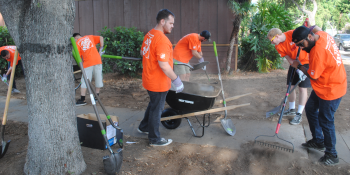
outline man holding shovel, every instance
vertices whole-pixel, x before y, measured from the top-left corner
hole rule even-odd
[[[1,55],[2,58],[9,62],[8,70],[2,77],[2,81],[7,82],[7,78],[10,77],[11,77],[12,69],[14,58],[16,47],[17,46],[2,46],[4,47],[0,47],[0,51]],[[18,89],[17,91],[16,84],[15,80],[14,78],[13,83],[12,93],[20,93],[20,92]],[[18,55],[16,66],[19,65],[21,66],[23,73],[24,71],[23,66],[21,61],[21,57]]]
[[[148,134],[148,137],[150,146],[166,146],[173,142],[171,139],[165,139],[160,137],[159,127],[160,123],[161,114],[164,107],[166,96],[171,87],[171,83],[174,83],[176,92],[181,92],[184,87],[179,76],[176,75],[173,70],[173,51],[171,42],[164,34],[169,34],[174,26],[174,21],[175,15],[167,9],[163,9],[158,12],[156,19],[158,24],[146,34],[142,43],[141,52],[143,64],[142,82],[143,86],[149,94],[150,100],[143,119],[138,128],[138,132]]]
[[[96,90],[97,95],[99,95],[100,89],[103,85],[102,67],[102,63],[101,56],[105,53],[101,50],[103,50],[104,41],[103,43],[103,37],[101,36],[88,35],[83,37],[78,33],[74,33],[73,36],[75,38],[77,45],[79,53],[82,56],[83,66],[90,81],[92,80],[92,76],[94,75]],[[81,91],[81,99],[77,100],[76,105],[76,106],[80,106],[85,105],[87,104],[85,100],[86,91],[87,89],[86,83],[83,78],[82,80]],[[96,44],[97,44],[100,43],[100,47],[99,51],[97,51]]]
[[[294,91],[290,94],[288,98],[289,104],[289,109],[283,113],[284,116],[296,116],[290,122],[290,124],[295,125],[299,124],[302,120],[302,113],[304,109],[306,103],[307,97],[307,88],[311,87],[310,79],[305,76],[300,70],[296,70],[297,74],[292,80],[291,88],[293,88],[300,79],[303,82],[299,83],[299,104],[297,112],[295,106],[296,96],[296,92]],[[288,31],[283,33],[280,29],[276,28],[272,28],[268,33],[267,37],[274,46],[281,57],[285,57],[289,63],[291,65],[296,58],[298,50],[298,47],[294,44],[292,40],[292,36],[293,30]],[[302,50],[301,49],[299,57],[300,62],[306,67],[308,67],[309,63],[308,53]],[[287,80],[287,86],[289,83],[289,78],[291,75],[293,67],[290,66],[288,71]]]
[[[302,144],[303,147],[316,149],[319,150],[325,150],[325,155],[318,160],[326,165],[335,165],[339,163],[339,159],[335,148],[336,142],[336,138],[334,122],[334,115],[341,101],[342,97],[346,94],[347,84],[346,72],[337,46],[332,36],[323,31],[319,31],[314,34],[309,28],[302,26],[294,30],[292,37],[295,44],[304,50],[309,53],[309,61],[310,65],[309,68],[304,67],[299,61],[293,61],[292,66],[300,70],[311,79],[311,83],[313,90],[306,104],[305,110],[311,132],[313,138],[305,143]]]
[[[201,48],[201,43],[205,41],[210,41],[210,37],[211,35],[209,31],[205,30],[200,33],[200,34],[196,33],[192,33],[187,35],[180,39],[180,40],[176,45],[174,49],[174,62],[182,63],[186,63],[188,64],[192,57],[193,57],[197,58],[199,63],[200,63],[204,62],[203,55]],[[174,72],[178,75],[180,76],[181,80],[185,81],[189,81],[190,75],[190,69],[188,66],[182,65],[174,65]],[[206,66],[205,66],[201,69],[206,70]]]

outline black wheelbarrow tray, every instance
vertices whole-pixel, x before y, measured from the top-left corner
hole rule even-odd
[[[218,112],[226,110],[231,110],[240,107],[250,105],[250,103],[243,104],[239,105],[233,105],[225,107],[210,109],[216,104],[223,103],[222,99],[221,101],[216,101],[216,97],[218,97],[221,92],[221,87],[210,84],[202,84],[184,81],[184,90],[180,93],[176,93],[173,87],[169,90],[166,99],[166,103],[172,108],[168,108],[163,111],[161,117],[161,121],[162,125],[168,129],[175,129],[180,126],[182,120],[180,119],[184,118],[186,119],[195,137],[204,137],[204,128],[210,126],[210,113]],[[202,135],[198,136],[195,132],[193,127],[188,117],[192,117],[190,116],[195,116],[198,122],[203,129]],[[234,100],[247,95],[250,95],[251,93],[240,95],[232,97],[226,99],[226,103],[228,101]],[[203,121],[202,124],[196,116],[203,115]],[[206,116],[208,120],[206,123]]]

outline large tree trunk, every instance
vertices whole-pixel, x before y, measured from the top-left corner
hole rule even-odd
[[[80,174],[84,171],[86,167],[81,150],[77,130],[74,98],[75,94],[74,90],[70,40],[73,30],[75,11],[75,4],[74,0],[0,0],[0,9],[10,33],[16,43],[24,65],[28,111],[28,130],[29,142],[24,172],[26,174],[34,175],[41,174]]]
[[[235,38],[236,38],[239,32],[241,21],[242,19],[240,15],[235,15],[235,18],[233,22],[233,27],[230,38],[230,44],[229,49],[227,53],[226,68],[226,69],[227,74],[230,70],[231,68],[231,63],[233,51],[235,42]]]

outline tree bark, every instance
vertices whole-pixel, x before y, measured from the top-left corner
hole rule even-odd
[[[231,63],[233,51],[235,42],[235,38],[237,37],[240,27],[241,21],[242,19],[240,15],[236,14],[235,16],[235,20],[233,22],[233,27],[230,38],[230,44],[229,49],[227,53],[226,64],[226,72],[228,73],[230,71],[231,67]]]
[[[315,17],[317,9],[317,3],[315,0],[311,0],[309,1],[313,2],[314,7],[312,11],[307,10],[306,7],[306,0],[305,0],[302,8],[293,0],[292,0],[295,5],[296,5],[299,10],[307,14],[308,17],[311,25],[315,25]]]
[[[80,174],[84,171],[86,167],[81,150],[77,130],[77,126],[75,108],[73,76],[72,65],[70,39],[73,31],[75,12],[75,0],[0,0],[0,9],[11,35],[15,42],[22,59],[24,66],[28,112],[28,131],[29,141],[24,173],[33,175],[36,174]]]

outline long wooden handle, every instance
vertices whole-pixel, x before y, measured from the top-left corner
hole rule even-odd
[[[244,94],[231,97],[225,99],[226,101],[226,102],[234,100],[248,95],[251,95],[253,93],[248,93]],[[223,103],[223,100],[219,100],[221,101],[218,101],[214,104],[219,104]]]
[[[9,108],[9,104],[11,96],[12,89],[13,83],[16,67],[17,60],[18,56],[18,52],[16,48],[14,59],[13,62],[11,75],[10,80],[10,82],[8,88],[7,98],[6,100],[4,113],[2,121],[2,125],[6,125],[8,109]]]
[[[235,105],[234,105],[226,107],[217,108],[203,111],[190,113],[182,115],[176,115],[174,116],[161,118],[161,121],[176,119],[180,118],[189,117],[197,115],[201,115],[204,114],[217,112],[227,110],[231,110],[236,108],[250,105],[250,103],[245,103],[247,104]]]

